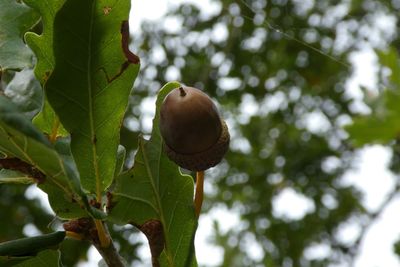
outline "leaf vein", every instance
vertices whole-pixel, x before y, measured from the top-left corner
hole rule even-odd
[[[134,197],[131,196],[127,194],[121,193],[117,192],[119,193],[115,193],[114,195],[127,198],[127,199],[131,200],[130,202],[132,205],[132,202],[131,201],[136,201],[141,202],[148,205],[149,206],[157,213],[159,213],[159,212],[154,204],[149,201],[146,200],[142,198]]]

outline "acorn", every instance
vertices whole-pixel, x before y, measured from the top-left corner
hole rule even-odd
[[[160,109],[160,130],[164,143],[165,150],[169,158],[181,167],[193,171],[203,171],[218,164],[226,153],[229,145],[230,137],[226,123],[220,116],[216,106],[208,96],[200,90],[192,87],[180,87],[172,90],[165,98]]]

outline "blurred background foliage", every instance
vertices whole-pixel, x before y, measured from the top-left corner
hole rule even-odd
[[[400,10],[400,0],[330,0],[314,1],[284,0],[241,0],[235,1],[213,0],[209,10],[201,10],[193,4],[174,5],[160,21],[142,23],[141,32],[132,34],[132,50],[141,57],[142,70],[135,84],[120,141],[133,156],[137,146],[137,136],[150,132],[154,97],[161,86],[169,80],[178,80],[185,84],[203,89],[219,103],[220,109],[231,130],[231,147],[223,163],[207,172],[204,214],[218,207],[240,215],[240,226],[225,231],[221,221],[215,222],[211,242],[224,250],[222,266],[326,266],[337,263],[351,264],[358,252],[364,231],[350,243],[337,238],[341,227],[350,221],[357,221],[365,231],[380,211],[370,211],[362,203],[363,194],[356,188],[342,182],[343,175],[351,166],[357,146],[372,143],[383,143],[392,149],[392,171],[397,174],[400,170],[399,119],[400,111],[399,98],[400,90],[398,49],[400,44],[398,15]],[[60,224],[40,207],[40,203],[24,194],[26,187],[0,185],[0,241],[26,235],[30,227],[45,233]],[[353,54],[366,49],[372,51],[379,59],[375,63],[378,81],[369,88],[363,88],[364,99],[355,99],[349,92],[348,87],[356,72],[351,60]],[[295,218],[278,214],[273,205],[277,195],[288,190],[305,198],[310,207],[303,215]],[[141,242],[133,228],[113,228],[112,233],[124,257],[131,262],[140,261],[137,256]],[[19,101],[18,95],[25,95],[18,82],[25,80],[30,89],[38,85],[24,76],[29,70],[21,74],[8,71],[2,74],[1,92]],[[63,245],[65,266],[74,266],[78,260],[85,260],[88,245],[66,240]],[[319,245],[329,249],[330,253],[323,257],[309,257],[308,250]],[[32,100],[26,111],[33,113],[38,105]],[[29,91],[31,100],[39,98],[36,88]],[[253,244],[257,244],[258,256],[254,256]],[[128,159],[126,168],[133,163]],[[398,243],[395,252],[400,252]],[[397,194],[397,186],[392,194]]]

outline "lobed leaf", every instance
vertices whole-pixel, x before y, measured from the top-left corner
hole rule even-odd
[[[24,44],[22,37],[24,33],[28,30],[38,21],[39,17],[36,12],[24,4],[13,0],[2,0],[0,11],[0,71],[11,69],[18,70],[33,66],[33,55],[31,50]]]
[[[68,136],[69,134],[65,129],[59,120],[59,119],[50,105],[47,100],[48,99],[45,99],[41,111],[35,116],[33,120],[33,124],[44,133],[49,136],[51,140],[56,140],[57,138],[64,137]]]
[[[27,118],[18,109],[11,101],[4,97],[0,97],[0,151],[10,157],[16,157],[28,163],[46,175],[46,181],[42,188],[46,188],[50,198],[52,191],[57,190],[58,197],[64,199],[60,206],[73,204],[77,206],[76,210],[80,210],[79,214],[75,213],[63,213],[61,217],[73,218],[87,214],[84,211],[79,209],[83,205],[81,197],[78,177],[72,166],[62,159],[43,134],[38,131]],[[57,203],[51,203],[54,210],[58,210]]]
[[[35,53],[37,58],[37,63],[35,66],[35,74],[40,83],[44,86],[48,78],[54,69],[55,60],[53,50],[53,38],[54,22],[55,16],[66,0],[54,0],[49,2],[33,0],[25,0],[26,4],[27,4],[40,13],[43,25],[43,32],[41,35],[31,32],[27,32],[25,35],[25,39],[27,43]],[[42,109],[35,117],[33,121],[34,125],[50,137],[53,141],[58,137],[63,137],[69,135],[59,120],[53,109],[48,102],[45,96]]]
[[[61,8],[55,16],[53,42],[55,68],[46,84],[46,89],[47,98],[63,125],[71,135],[71,150],[80,174],[82,187],[86,190],[99,196],[112,182],[116,165],[116,159],[119,142],[119,133],[132,85],[139,69],[139,65],[131,65],[121,47],[123,37],[120,32],[121,25],[128,17],[130,6],[130,0],[104,0],[100,1],[90,0],[86,1],[74,0],[68,0]],[[42,8],[41,13],[48,12]],[[49,26],[47,22],[44,27]]]
[[[40,13],[43,26],[43,31],[41,35],[31,32],[26,32],[25,37],[26,42],[35,54],[36,56],[37,62],[35,66],[35,75],[42,85],[44,85],[54,68],[53,41],[53,28],[54,20],[55,16],[60,8],[64,4],[65,0],[54,0],[50,1],[32,0],[24,0],[25,3],[39,13]]]
[[[116,189],[113,194],[110,213],[110,220],[122,224],[132,223],[140,227],[147,222],[156,220],[162,223],[165,243],[160,259],[161,266],[195,266],[196,262],[194,254],[194,235],[197,225],[193,204],[193,178],[182,174],[176,164],[169,160],[163,150],[163,142],[158,128],[159,118],[159,108],[165,96],[173,89],[181,85],[176,82],[172,82],[165,85],[160,91],[157,100],[157,108],[156,115],[153,121],[153,129],[150,140],[139,139],[139,149],[136,155],[133,168],[117,177]]]

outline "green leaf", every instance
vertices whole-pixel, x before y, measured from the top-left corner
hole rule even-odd
[[[112,182],[116,164],[117,149],[119,144],[119,133],[132,85],[139,69],[139,65],[130,65],[121,48],[122,38],[120,30],[123,21],[127,20],[130,8],[130,0],[109,0],[99,1],[91,0],[85,1],[71,0],[66,2],[56,15],[54,23],[54,46],[55,68],[46,85],[46,91],[48,99],[65,128],[70,132],[72,138],[71,149],[81,176],[81,182],[84,189],[99,196]]]
[[[42,105],[42,101],[43,95],[41,87],[39,83],[35,77],[32,69],[25,69],[16,73],[11,81],[7,85],[3,93],[12,100],[19,108],[23,112],[29,117],[33,117],[40,109]]]
[[[15,104],[5,97],[0,96],[0,134],[4,137],[0,139],[0,144],[6,154],[16,156],[21,159],[26,161],[29,159],[29,155],[27,153],[28,145],[24,143],[29,140],[33,141],[35,145],[38,144],[43,147],[50,148],[50,144],[46,138],[42,134],[36,130],[27,117],[23,115]],[[26,140],[20,140],[15,138],[14,131],[17,135],[21,135],[21,139],[28,139]],[[9,128],[10,132],[7,131]]]
[[[39,252],[48,248],[54,247],[59,245],[64,239],[66,235],[66,231],[58,231],[52,233],[18,239],[0,243],[0,256],[28,256]]]
[[[54,140],[57,138],[62,137],[68,136],[69,134],[65,129],[59,120],[54,111],[48,102],[47,99],[45,99],[42,110],[35,116],[33,120],[33,124],[44,133],[50,137]]]
[[[68,201],[67,205],[72,202],[78,207],[82,207],[84,203],[82,199],[79,184],[79,180],[74,168],[65,162],[48,141],[31,123],[18,109],[11,101],[4,97],[0,97],[0,151],[11,157],[16,157],[30,164],[46,175],[46,180],[43,188],[55,187],[59,190],[58,194]],[[72,214],[65,216],[69,214],[64,214],[64,218],[75,218],[76,214]],[[58,207],[54,207],[54,203],[50,203],[56,211]],[[49,196],[57,189],[52,189]],[[85,214],[83,210],[80,215]]]
[[[51,267],[62,266],[60,263],[60,252],[57,250],[45,250],[40,252],[36,255],[36,256],[30,259],[24,261],[14,266],[19,267]]]
[[[74,219],[84,217],[88,215],[83,208],[83,204],[79,205],[72,199],[71,194],[66,194],[62,188],[55,186],[49,183],[38,184],[38,186],[40,189],[47,193],[50,205],[55,214],[60,218],[65,219]]]
[[[355,146],[360,146],[371,143],[386,144],[400,136],[400,79],[398,74],[400,73],[400,61],[397,52],[393,49],[386,52],[378,52],[380,59],[382,65],[388,67],[391,71],[391,85],[380,93],[382,94],[369,104],[372,109],[372,114],[360,117],[354,119],[354,123],[346,128]]]
[[[389,77],[393,85],[400,89],[400,64],[399,55],[397,51],[393,46],[392,48],[390,48],[386,51],[377,51],[380,63],[391,70],[391,73]]]
[[[193,241],[197,223],[195,216],[193,204],[193,178],[182,174],[176,164],[169,160],[163,152],[163,142],[158,128],[159,118],[159,108],[165,96],[173,89],[181,85],[176,82],[172,82],[165,85],[160,91],[157,100],[157,108],[156,115],[153,121],[153,131],[149,141],[143,139],[139,140],[139,149],[136,155],[133,168],[118,177],[115,191],[113,195],[110,213],[110,220],[120,224],[133,223],[140,226],[148,221],[156,219],[162,223],[165,240],[165,247],[160,260],[162,266],[195,266]]]
[[[26,32],[25,37],[26,42],[36,55],[37,61],[35,68],[35,75],[42,85],[44,85],[54,68],[53,41],[53,30],[54,18],[60,8],[64,4],[65,0],[40,1],[41,0],[24,0],[24,2],[35,10],[40,13],[43,26],[43,32],[41,35],[31,32]]]
[[[33,55],[30,49],[27,47],[23,41],[23,34],[33,26],[38,20],[38,14],[24,4],[13,0],[2,0],[0,11],[0,71],[11,69],[21,69],[33,66]]]
[[[31,184],[35,183],[35,179],[31,177],[26,174],[21,173],[16,171],[5,169],[0,169],[0,184],[23,184],[28,185],[26,184]]]
[[[346,128],[347,132],[351,135],[353,145],[359,147],[367,144],[376,143],[381,144],[385,144],[389,142],[395,138],[400,134],[400,122],[399,117],[392,116],[382,119],[371,117],[362,117],[354,119],[354,123]]]
[[[28,256],[16,257],[4,256],[0,256],[0,266],[4,267],[8,267],[15,266],[18,264],[23,262],[24,261],[34,258],[33,256]]]

